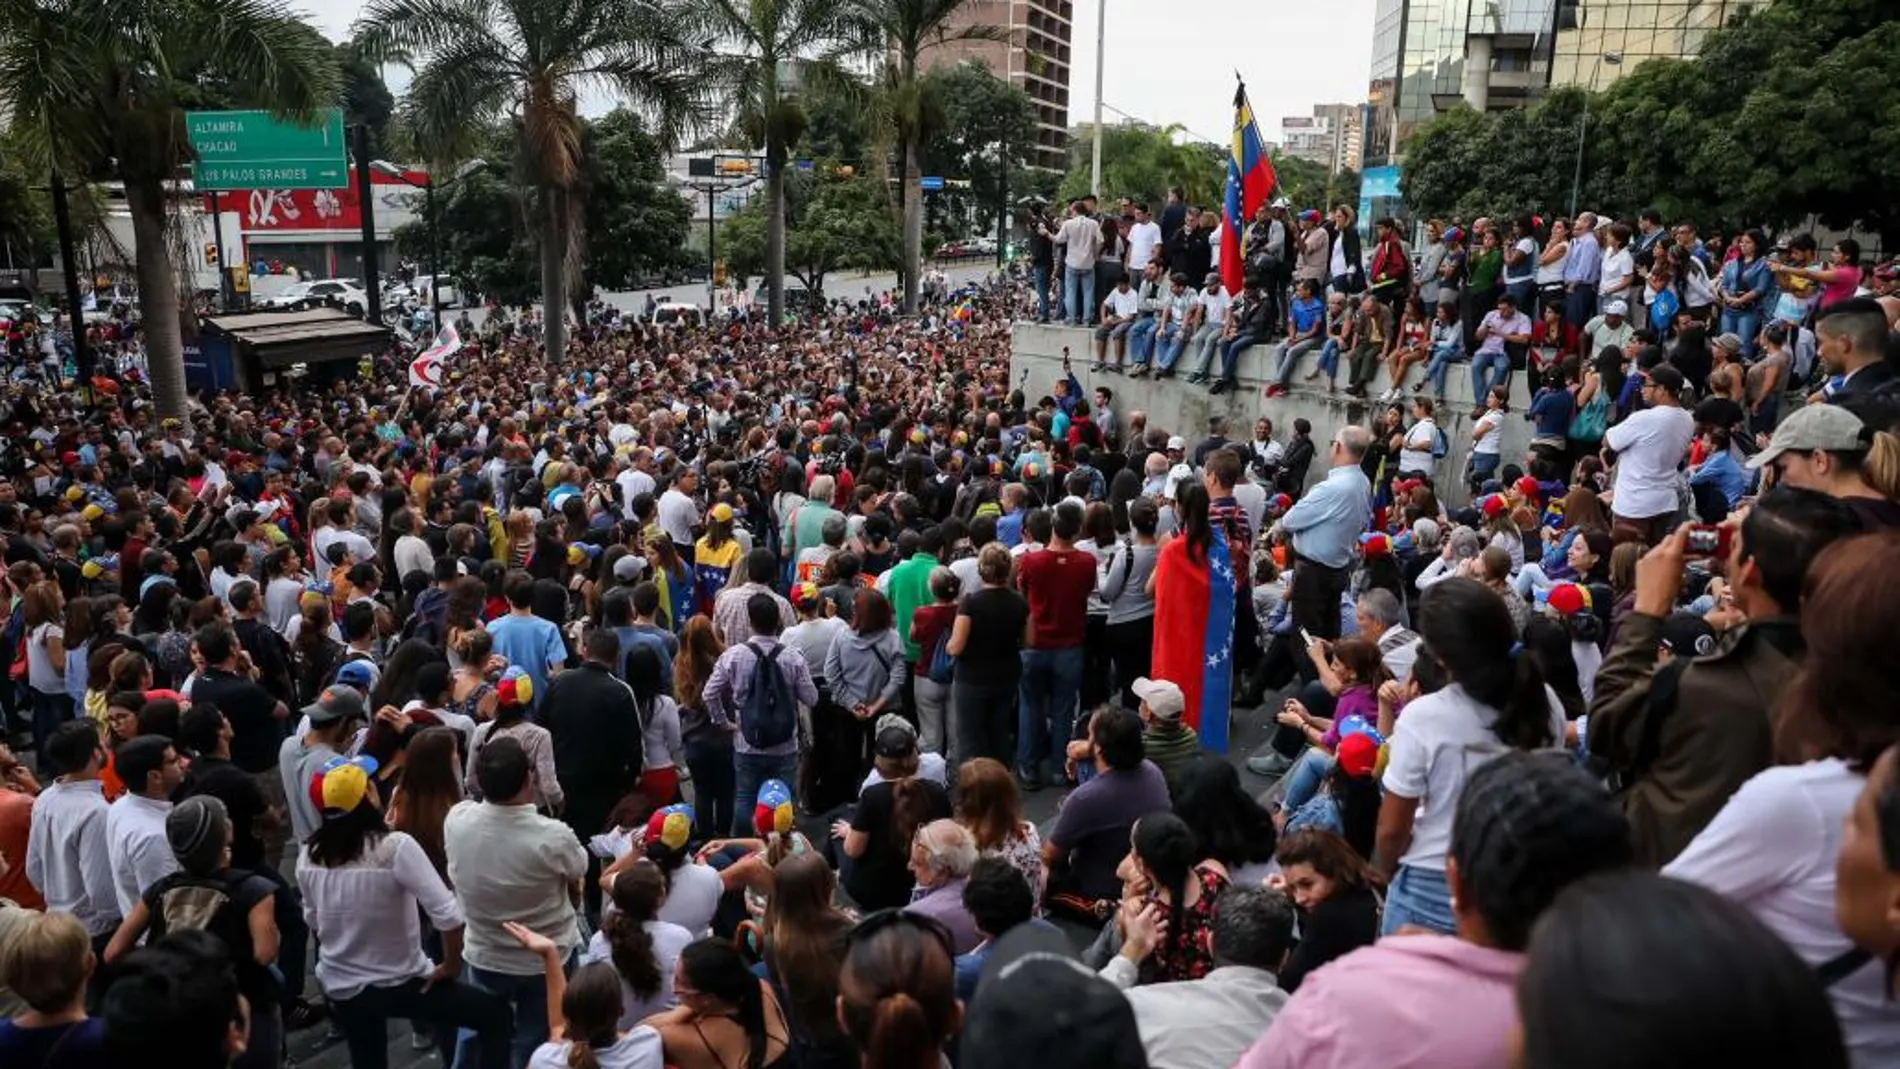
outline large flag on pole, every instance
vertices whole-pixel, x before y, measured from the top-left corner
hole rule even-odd
[[[1239,295],[1244,283],[1244,264],[1242,252],[1242,237],[1260,206],[1268,200],[1278,182],[1257,125],[1242,81],[1237,86],[1234,102],[1235,113],[1231,150],[1226,179],[1220,261],[1223,285],[1230,295]]]
[[[409,365],[409,380],[411,387],[439,388],[441,382],[444,362],[462,349],[463,343],[456,328],[452,324],[445,327],[437,336],[433,345],[419,354]]]

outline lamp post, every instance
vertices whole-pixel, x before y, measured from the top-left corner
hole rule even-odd
[[[1618,66],[1623,62],[1624,54],[1620,51],[1613,50],[1600,53],[1595,62],[1580,117],[1578,142],[1569,215],[1574,220],[1578,215],[1581,181],[1585,151],[1590,98],[1594,93],[1601,65],[1606,62],[1613,66]]]
[[[486,166],[486,161],[479,157],[463,162],[445,179],[439,183],[431,172],[424,182],[416,182],[401,168],[385,160],[373,160],[370,165],[373,170],[424,191],[430,277],[428,300],[432,322],[439,326],[439,236],[434,194],[438,185],[449,186],[461,181]]]
[[[1091,180],[1090,191],[1098,197],[1102,195],[1103,95],[1105,46],[1105,24],[1107,0],[1098,0],[1098,16],[1096,48],[1095,95]]]

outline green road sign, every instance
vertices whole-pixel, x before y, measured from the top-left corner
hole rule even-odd
[[[186,112],[189,140],[195,152],[194,181],[198,191],[267,189],[339,189],[348,187],[347,148],[341,109],[322,109],[314,126],[301,126],[274,119],[265,111],[247,110]]]

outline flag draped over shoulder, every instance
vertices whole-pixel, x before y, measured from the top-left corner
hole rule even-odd
[[[1201,557],[1190,551],[1185,537],[1173,537],[1163,546],[1157,562],[1156,589],[1167,594],[1157,598],[1153,647],[1151,651],[1151,678],[1172,681],[1181,688],[1185,702],[1182,722],[1198,732],[1204,750],[1225,754],[1229,747],[1232,658],[1236,596],[1234,573],[1226,538],[1217,532]]]
[[[1234,101],[1235,113],[1231,151],[1226,178],[1220,260],[1222,282],[1229,294],[1239,295],[1244,283],[1244,263],[1242,253],[1242,237],[1250,220],[1271,195],[1277,183],[1277,178],[1260,134],[1242,82],[1237,87]]]

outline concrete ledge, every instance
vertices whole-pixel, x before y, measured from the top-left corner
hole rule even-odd
[[[1318,354],[1304,358],[1288,395],[1266,399],[1267,373],[1277,361],[1280,345],[1257,346],[1241,358],[1239,386],[1223,394],[1211,394],[1206,385],[1189,385],[1180,376],[1162,381],[1089,371],[1094,361],[1092,329],[1018,322],[1013,331],[1011,381],[1033,400],[1052,391],[1060,377],[1062,347],[1070,347],[1072,369],[1088,393],[1103,385],[1114,392],[1113,408],[1125,431],[1128,412],[1145,411],[1150,428],[1161,428],[1194,442],[1205,436],[1210,416],[1225,416],[1231,438],[1251,437],[1253,422],[1263,414],[1273,421],[1276,439],[1285,440],[1296,417],[1311,422],[1315,440],[1322,445],[1338,427],[1351,423],[1368,426],[1382,406],[1375,402],[1309,388],[1298,381]],[[1450,450],[1433,475],[1442,500],[1463,505],[1468,497],[1461,479],[1471,447],[1473,401],[1468,363],[1456,365],[1447,379],[1447,400],[1434,415],[1449,439]],[[1503,462],[1520,464],[1533,434],[1525,414],[1529,406],[1528,375],[1517,372],[1511,376],[1511,412],[1503,424]],[[1370,391],[1375,398],[1391,385],[1382,368]],[[1308,474],[1320,476],[1322,457]]]

